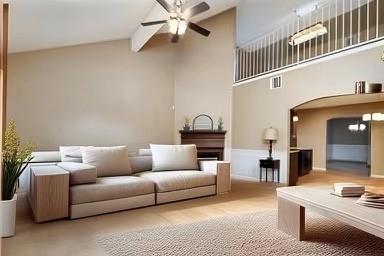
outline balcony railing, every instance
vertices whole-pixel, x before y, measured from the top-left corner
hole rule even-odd
[[[384,0],[331,0],[308,15],[296,18],[289,23],[283,25],[269,33],[245,45],[236,48],[235,82],[240,82],[290,67],[345,50],[379,40],[384,39]],[[317,23],[321,23],[326,27],[328,32],[324,35],[318,37],[301,44],[295,46],[289,44],[289,39],[293,34],[311,26]]]

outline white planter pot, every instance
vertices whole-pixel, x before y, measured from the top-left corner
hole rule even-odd
[[[0,201],[0,207],[1,213],[0,211],[2,230],[2,237],[9,237],[14,236],[15,232],[16,212],[16,207],[17,195],[15,194],[12,200],[2,201]]]

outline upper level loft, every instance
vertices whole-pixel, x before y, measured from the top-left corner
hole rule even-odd
[[[255,40],[236,48],[235,69],[235,83],[238,83],[307,62],[357,47],[372,43],[384,39],[384,0],[331,0],[320,6],[316,6],[313,11],[302,16],[298,16],[287,23],[282,25],[271,32]]]

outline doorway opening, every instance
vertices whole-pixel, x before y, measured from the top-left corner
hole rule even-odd
[[[344,172],[364,176],[370,176],[370,144],[369,123],[363,121],[361,117],[349,117],[347,118],[334,118],[327,121],[327,144],[326,151],[327,149],[326,157],[327,161],[326,165],[328,170]]]

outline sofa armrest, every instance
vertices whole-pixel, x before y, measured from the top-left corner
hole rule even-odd
[[[216,176],[216,190],[217,194],[222,194],[227,193],[231,191],[231,165],[229,162],[219,161],[200,161],[200,170],[205,172],[214,173]]]
[[[70,185],[79,185],[83,184],[96,183],[97,179],[97,170],[95,166],[90,165],[81,163],[69,162],[59,162],[61,163],[57,163],[57,166],[68,172],[69,172],[70,176],[69,175]]]

